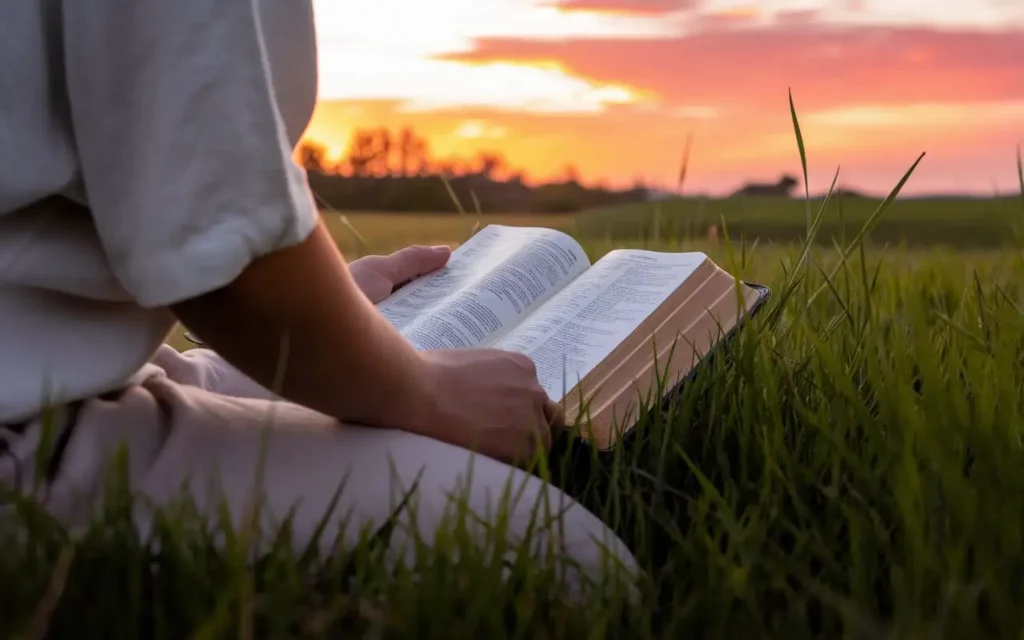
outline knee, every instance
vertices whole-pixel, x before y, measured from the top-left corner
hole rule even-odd
[[[562,597],[579,603],[594,595],[610,596],[614,599],[624,596],[634,601],[638,594],[638,580],[641,576],[637,562],[631,552],[612,530],[580,506],[565,514],[560,523],[537,527],[528,541],[516,536],[507,541],[516,550],[508,559],[510,566],[516,566],[522,574],[533,575],[540,584],[553,584]]]
[[[434,475],[427,469],[417,490],[415,531],[432,546],[449,546],[444,542],[467,532],[484,562],[503,562],[507,567],[518,565],[529,571],[550,571],[549,576],[574,594],[582,595],[592,589],[627,591],[635,597],[639,566],[631,551],[609,526],[566,493],[535,476],[489,459],[478,458],[456,478],[447,472]]]
[[[510,543],[521,544],[520,551],[529,550],[528,561],[537,563],[556,572],[567,588],[579,595],[588,590],[620,590],[624,587],[635,595],[635,581],[639,576],[638,563],[629,548],[607,524],[568,495],[535,477],[537,505],[526,503],[511,512],[512,521]]]

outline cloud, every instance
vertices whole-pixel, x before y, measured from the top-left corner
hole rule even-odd
[[[746,6],[739,6],[717,10],[697,12],[686,20],[691,33],[701,33],[742,29],[761,28],[764,24],[765,17],[756,7]]]
[[[805,9],[801,10],[795,10],[783,12],[776,14],[775,21],[777,25],[784,26],[809,26],[821,22],[822,16],[822,11],[817,9]]]
[[[670,117],[686,119],[705,120],[717,118],[721,116],[721,110],[715,107],[709,106],[696,106],[690,105],[688,106],[674,106],[668,109],[667,113]]]
[[[1024,28],[1024,3],[1002,0],[947,0],[940,2],[931,0],[764,0],[741,2],[735,0],[702,0],[695,15],[712,15],[733,12],[756,12],[758,20],[749,26],[770,27],[791,22],[794,16],[813,17],[813,22],[821,26],[924,28],[961,31],[966,30],[983,30],[1000,31]]]
[[[563,9],[598,11],[621,13],[652,14],[666,14],[694,8],[699,4],[700,0],[563,0],[558,3]]]
[[[326,44],[345,45],[368,52],[388,51],[394,54],[439,55],[470,51],[478,38],[502,38],[532,40],[557,40],[579,38],[615,39],[620,38],[660,38],[675,37],[680,33],[678,20],[659,15],[610,14],[602,11],[564,8],[554,0],[434,0],[430,2],[415,0],[374,0],[370,2],[341,2],[337,0],[314,0],[318,41]]]
[[[1024,122],[1024,99],[1018,100],[969,102],[959,101],[897,105],[855,104],[816,112],[809,115],[808,121],[822,125],[863,130],[883,130],[893,128],[915,128],[936,129],[944,127],[962,128],[980,122],[990,125],[1013,125]]]
[[[624,39],[670,38],[676,34],[673,22],[647,15],[621,15],[582,9],[568,10],[544,0],[437,0],[428,3],[409,0],[379,0],[363,3],[316,0],[321,101],[397,101],[407,110],[421,110],[472,107],[548,113],[596,113],[611,105],[635,103],[644,99],[643,93],[622,82],[595,82],[583,75],[570,72],[554,60],[536,61],[526,64],[509,59],[471,63],[457,56],[471,53],[482,38],[504,38],[513,41],[554,42],[577,38],[605,41]]]
[[[786,101],[787,91],[792,88],[800,110],[820,110],[852,103],[904,104],[957,101],[1003,101],[1024,98],[1024,31],[1000,33],[946,32],[921,29],[819,28],[804,26],[754,30],[713,32],[674,40],[597,42],[593,41],[550,43],[503,40],[480,41],[475,52],[457,56],[466,61],[515,60],[525,64],[535,60],[558,60],[568,72],[602,83],[626,82],[657,97],[664,105],[689,104],[710,105],[726,111],[745,112],[774,108]]]
[[[592,81],[577,74],[570,73],[556,63],[527,64],[501,60],[473,64],[457,61],[416,58],[393,55],[378,55],[371,64],[351,50],[327,47],[321,52],[330,64],[321,63],[320,98],[326,101],[365,101],[384,100],[398,102],[404,111],[419,111],[474,107],[510,111],[564,114],[597,113],[614,104],[627,104],[642,101],[644,93],[621,83]]]

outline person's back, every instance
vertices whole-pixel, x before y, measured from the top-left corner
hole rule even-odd
[[[132,486],[160,505],[176,497],[186,480],[220,489],[218,496],[195,491],[194,500],[212,514],[223,497],[238,518],[252,497],[254,470],[263,468],[265,493],[260,497],[278,517],[299,504],[292,520],[295,543],[305,545],[344,478],[354,479],[337,510],[368,523],[389,518],[395,484],[420,486],[419,534],[429,539],[448,507],[448,494],[466,481],[470,508],[483,510],[512,475],[529,487],[510,508],[510,537],[532,531],[537,500],[563,511],[566,552],[591,571],[599,570],[602,540],[630,566],[629,551],[593,516],[548,485],[505,464],[551,443],[551,429],[562,425],[559,410],[546,396],[527,357],[491,350],[416,352],[372,306],[399,282],[444,265],[449,251],[419,247],[345,263],[320,220],[303,171],[293,161],[294,148],[308,123],[316,98],[316,48],[311,0],[5,0],[0,8],[0,442],[0,482],[18,483],[38,452],[45,408],[58,409],[56,446],[47,465],[40,498],[63,521],[78,522],[98,506],[110,457],[126,442]],[[177,321],[197,331],[211,348],[179,353],[162,343]],[[265,453],[261,433],[270,415],[274,421]],[[490,456],[474,461],[469,446]]]
[[[171,299],[228,283],[254,255],[276,248],[268,239],[277,234],[282,242],[297,241],[315,225],[312,206],[291,220],[243,201],[229,202],[243,184],[255,198],[263,191],[270,207],[301,185],[299,171],[291,169],[291,185],[281,184],[282,162],[302,134],[317,97],[312,17],[308,4],[262,0],[259,26],[228,2],[221,10],[206,2],[151,3],[8,0],[0,10],[0,222],[0,390],[0,423],[25,418],[40,410],[40,403],[85,397],[113,389],[140,368],[163,341],[176,321],[166,305]],[[254,93],[267,85],[258,79],[248,83],[249,94],[220,92],[213,119],[184,109],[205,86],[226,82],[225,75],[262,73],[259,44],[267,45],[269,73],[275,73],[275,100]],[[287,139],[268,140],[264,132],[276,116]],[[86,175],[96,217],[86,208]],[[259,186],[275,170],[279,175],[276,185]],[[235,14],[236,20],[208,20],[218,13]],[[249,204],[245,212],[212,208]],[[252,60],[238,60],[237,51],[251,51]]]

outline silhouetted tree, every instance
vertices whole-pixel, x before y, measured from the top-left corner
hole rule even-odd
[[[326,147],[322,144],[307,140],[302,142],[298,145],[296,154],[298,163],[303,169],[309,173],[327,173],[327,158]]]
[[[498,172],[505,168],[506,162],[503,156],[495,152],[483,152],[478,155],[478,162],[479,166],[478,173],[482,176],[488,179],[493,179]]]
[[[394,149],[390,132],[387,128],[381,127],[374,133],[373,137],[376,153],[371,163],[372,165],[371,173],[375,175],[384,176],[390,175],[392,150]]]
[[[568,184],[577,184],[580,182],[580,178],[578,170],[573,164],[568,164],[563,168],[562,177],[562,181]]]
[[[352,134],[346,153],[346,161],[351,171],[352,175],[361,177],[368,175],[373,161],[377,152],[374,146],[373,134],[369,131],[363,130],[358,130]]]
[[[409,127],[404,127],[400,133],[398,141],[399,173],[400,177],[407,177],[413,175],[420,175],[429,168],[429,145],[425,138],[418,135]]]
[[[347,144],[343,162],[344,172],[329,167],[324,146],[310,142],[304,143],[297,151],[299,160],[309,173],[310,186],[323,202],[338,209],[388,211],[455,211],[455,205],[441,178],[446,178],[464,208],[478,203],[484,213],[505,211],[566,212],[646,198],[645,190],[620,191],[583,186],[577,169],[568,164],[562,176],[563,182],[529,187],[522,173],[509,166],[502,154],[494,151],[482,151],[471,157],[434,158],[431,153],[429,141],[407,125],[393,133],[385,127],[362,128],[353,132]]]

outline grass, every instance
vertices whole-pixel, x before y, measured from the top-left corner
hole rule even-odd
[[[587,250],[598,256],[612,246],[701,247],[740,277],[770,284],[776,293],[770,306],[729,348],[729,357],[711,361],[666,411],[648,416],[629,446],[606,455],[558,450],[541,473],[570,492],[617,530],[642,564],[641,605],[633,605],[615,582],[579,605],[567,601],[559,579],[522,555],[507,564],[496,541],[478,547],[453,523],[432,552],[422,548],[412,565],[394,568],[382,552],[387,527],[327,557],[292,551],[287,533],[232,529],[221,521],[203,521],[185,507],[159,518],[151,539],[143,539],[132,525],[130,494],[113,482],[108,508],[88,531],[69,537],[29,503],[19,503],[15,526],[4,527],[0,567],[5,613],[0,619],[3,637],[48,628],[55,637],[335,637],[341,633],[369,637],[777,637],[1019,637],[1024,629],[1019,603],[1024,594],[1024,257],[1021,246],[957,252],[853,242],[853,233],[833,247],[812,242],[805,245],[695,244],[694,236],[638,235],[619,231],[587,238]],[[389,244],[461,238],[456,233],[395,231],[359,224],[362,251],[391,250]],[[829,210],[811,205],[809,218],[801,204],[799,223],[820,233]],[[252,562],[249,548],[256,533],[272,550]]]

